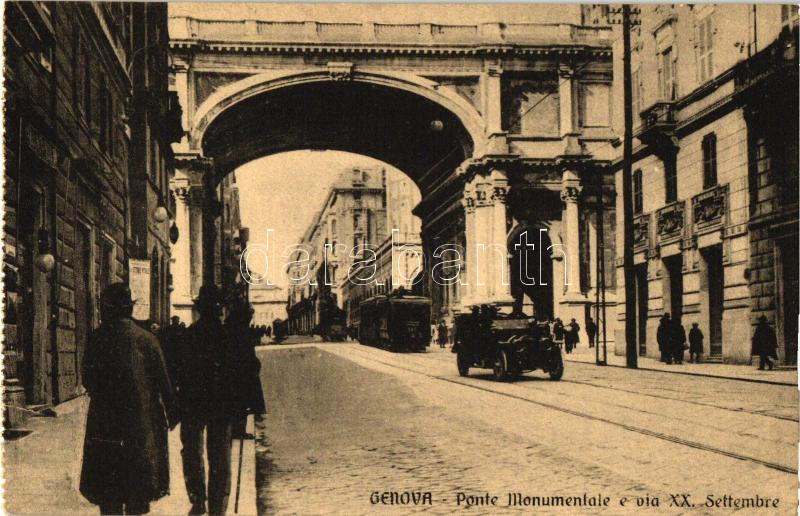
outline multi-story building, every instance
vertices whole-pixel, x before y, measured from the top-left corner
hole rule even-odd
[[[128,64],[133,93],[128,112],[131,135],[129,158],[129,178],[131,223],[130,260],[131,275],[129,281],[135,301],[134,317],[164,326],[170,317],[170,291],[172,287],[170,267],[170,247],[180,236],[174,223],[175,213],[175,199],[169,188],[169,181],[174,172],[171,144],[182,137],[181,111],[176,92],[169,92],[167,9],[167,3],[131,3],[132,41],[134,51]]]
[[[249,301],[254,310],[252,324],[270,327],[276,319],[286,319],[286,294],[284,290],[276,285],[270,285],[265,282],[260,282],[248,286]]]
[[[152,84],[163,84],[167,58],[163,48],[167,19],[165,4],[26,2],[6,3],[4,68],[6,92],[4,160],[5,198],[3,267],[5,272],[4,367],[8,399],[17,404],[42,405],[55,404],[82,393],[80,368],[88,334],[99,322],[99,294],[109,283],[128,280],[128,260],[137,249],[131,224],[131,212],[146,199],[129,181],[128,168],[145,169],[139,158],[129,156],[147,126],[171,128],[163,95],[153,99],[162,109],[154,109],[149,124],[137,125],[129,113],[138,113],[131,74],[150,74]],[[158,41],[163,51],[148,53],[151,65],[141,65],[143,41]],[[161,31],[162,37],[142,37],[140,31]],[[147,23],[135,23],[135,16],[147,16]]]
[[[359,302],[374,295],[392,292],[401,288],[421,294],[424,287],[424,255],[421,239],[421,220],[411,212],[421,199],[419,190],[409,178],[402,173],[387,173],[385,191],[386,203],[387,237],[378,245],[376,260],[374,264],[374,281],[367,284],[348,280],[342,287],[342,305],[347,315],[349,325],[356,326]],[[372,266],[363,265],[352,272],[351,276],[355,278],[367,278],[372,272]]]
[[[300,284],[290,285],[288,307],[290,331],[301,333],[311,332],[319,319],[317,299],[324,295],[333,295],[338,306],[342,307],[342,293],[347,281],[348,270],[357,259],[353,249],[367,245],[374,251],[387,238],[385,193],[386,171],[381,168],[353,168],[342,173],[332,186],[322,208],[316,215],[303,237],[301,245],[310,251],[309,262],[295,266],[290,274],[295,278],[302,277],[308,265],[307,281]],[[304,257],[302,252],[295,252],[293,259],[297,260]],[[324,249],[326,245],[331,247],[326,260]]]
[[[636,320],[639,355],[657,357],[656,331],[661,315],[668,312],[687,328],[697,322],[705,336],[705,352],[711,356],[734,362],[750,360],[752,327],[760,315],[765,315],[778,331],[780,358],[787,363],[796,362],[798,298],[798,109],[797,6],[786,5],[642,4],[639,26],[633,30],[631,63],[634,120],[633,191]],[[619,322],[625,319],[622,260],[617,260]],[[615,77],[622,77],[621,42],[615,48]],[[622,323],[617,325],[616,353],[625,353]],[[622,195],[617,196],[617,227],[622,227]],[[621,106],[622,80],[616,80],[616,94]],[[617,174],[616,191],[622,192],[621,173]],[[621,249],[624,234],[619,230],[616,244]],[[621,112],[617,115],[617,127],[622,127]]]

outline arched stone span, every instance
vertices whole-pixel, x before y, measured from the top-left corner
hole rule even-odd
[[[211,96],[197,111],[190,144],[204,156],[213,159],[217,179],[246,162],[274,153],[304,149],[324,149],[346,151],[373,157],[404,171],[417,183],[423,195],[455,173],[457,167],[475,154],[476,145],[484,146],[482,122],[478,113],[465,102],[439,93],[421,83],[425,80],[402,80],[385,74],[359,73],[337,80],[328,73],[315,72],[284,75],[270,79],[261,76],[240,81]]]
[[[336,69],[330,67],[325,69],[272,71],[254,75],[220,88],[215,91],[197,107],[190,125],[190,146],[198,151],[205,131],[219,115],[235,104],[260,94],[287,87],[311,83],[348,81],[392,88],[412,93],[440,105],[454,115],[465,128],[473,142],[473,154],[477,156],[486,146],[486,126],[485,121],[474,107],[462,97],[450,90],[438,88],[438,83],[410,73],[355,70],[346,67],[342,68],[344,75],[336,75]]]

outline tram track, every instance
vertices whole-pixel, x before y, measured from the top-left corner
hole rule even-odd
[[[350,351],[354,351],[356,355],[365,360],[374,362],[384,366],[422,376],[430,379],[454,384],[528,403],[585,419],[611,425],[635,433],[723,456],[761,465],[768,468],[794,475],[798,475],[798,470],[788,466],[703,443],[630,424],[545,402],[531,399],[522,395],[507,392],[484,385],[477,385],[473,382],[461,378],[450,377],[433,374],[410,367],[403,366],[382,360],[354,346]],[[589,382],[582,382],[575,381],[571,383],[585,383],[592,386],[597,386]],[[772,417],[763,414],[755,414],[765,417]]]

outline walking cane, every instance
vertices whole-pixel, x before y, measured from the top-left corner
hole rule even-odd
[[[238,467],[237,479],[235,500],[235,504],[234,513],[238,513],[238,509],[240,493],[241,480],[242,468],[243,448],[244,436],[240,440],[239,454]]]

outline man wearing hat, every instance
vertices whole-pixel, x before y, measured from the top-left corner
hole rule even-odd
[[[176,425],[172,390],[159,344],[154,335],[134,322],[131,317],[133,305],[129,288],[124,283],[114,283],[103,292],[101,298],[101,324],[89,337],[84,358],[82,380],[90,398],[85,437],[80,491],[86,499],[100,506],[101,514],[143,514],[149,512],[149,502],[159,499],[169,492],[168,427]]]
[[[758,318],[758,322],[752,340],[752,354],[760,356],[759,366],[759,370],[764,370],[765,364],[771,371],[773,368],[772,358],[777,359],[776,348],[777,350],[777,339],[774,331],[768,322],[766,316],[762,315]]]
[[[177,396],[181,410],[181,431],[183,469],[186,488],[192,506],[190,514],[204,514],[207,501],[209,514],[225,514],[227,507],[231,481],[231,456],[232,424],[238,414],[233,404],[231,369],[228,340],[221,320],[222,312],[222,299],[216,287],[203,285],[195,305],[200,318],[188,327],[176,357]],[[207,490],[203,448],[207,449],[209,469]]]

